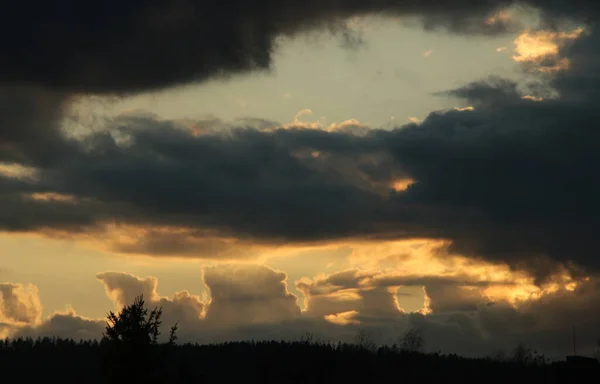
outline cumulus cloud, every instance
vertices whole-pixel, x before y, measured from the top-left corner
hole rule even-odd
[[[571,326],[576,323],[581,353],[590,353],[594,346],[600,313],[596,310],[600,303],[600,285],[597,279],[587,279],[574,286],[562,286],[514,303],[504,300],[481,304],[482,286],[464,284],[458,277],[444,281],[424,278],[418,282],[412,277],[408,279],[418,285],[425,283],[424,303],[428,311],[409,312],[402,310],[397,291],[381,284],[374,276],[383,273],[353,270],[296,282],[307,301],[307,309],[301,313],[293,295],[287,291],[286,274],[262,265],[222,265],[205,269],[204,279],[211,296],[203,299],[186,291],[177,292],[169,298],[158,295],[156,278],[151,277],[141,278],[130,274],[112,272],[97,275],[116,306],[132,303],[134,296],[145,293],[148,307],[163,307],[163,325],[179,323],[180,341],[217,342],[230,340],[295,339],[307,331],[324,340],[340,340],[351,341],[360,330],[366,331],[378,343],[393,343],[406,329],[417,328],[424,335],[428,350],[460,353],[473,356],[489,354],[501,349],[509,350],[521,341],[555,358],[562,358],[570,349]],[[80,339],[99,338],[105,325],[104,319],[91,319],[77,315],[73,308],[66,308],[36,323],[4,323],[2,330],[10,336],[56,336]],[[342,297],[344,293],[348,294],[346,301]]]
[[[153,277],[140,278],[131,274],[112,272],[101,273],[96,276],[104,285],[108,296],[113,300],[117,309],[132,302],[136,296],[143,294],[149,306],[160,306],[163,310],[163,317],[166,324],[178,323],[181,332],[189,338],[204,340],[211,335],[203,335],[204,332],[231,332],[233,328],[241,326],[250,327],[296,320],[301,315],[296,296],[287,290],[287,274],[260,265],[235,264],[204,268],[203,279],[211,299],[203,299],[186,291],[177,292],[171,298],[160,296],[158,292],[158,280]]]
[[[131,274],[115,272],[106,272],[97,274],[96,278],[103,283],[107,294],[113,301],[115,305],[115,310],[119,311],[123,306],[131,304],[137,296],[142,295],[150,307],[162,307],[165,321],[172,324],[178,323],[182,325],[183,332],[189,332],[191,325],[193,330],[201,317],[204,317],[205,307],[205,303],[199,296],[190,294],[187,290],[177,292],[170,298],[160,296],[158,292],[158,280],[152,276],[141,278]]]
[[[204,269],[204,281],[210,292],[211,300],[207,310],[206,320],[218,324],[239,321],[250,323],[267,323],[294,319],[301,313],[296,301],[297,299],[295,295],[287,291],[287,275],[282,272],[278,272],[266,267],[255,265],[229,265],[209,268]]]
[[[35,324],[40,320],[42,311],[42,306],[40,302],[37,287],[30,285],[15,284],[7,283],[0,283],[0,321],[4,322],[22,324]]]
[[[42,317],[43,309],[37,287],[31,284],[25,285],[17,283],[0,283],[0,337],[7,337],[54,337],[52,336],[78,339],[85,339],[98,338],[103,330],[104,321],[86,318],[77,315],[74,309],[69,307],[66,311],[59,311],[46,318]]]
[[[105,328],[105,321],[102,319],[94,319],[83,317],[77,314],[73,308],[69,308],[65,311],[60,311],[53,314],[39,324],[35,326],[30,325],[13,329],[11,337],[54,337],[67,338],[77,340],[85,340],[98,339],[101,335]]]

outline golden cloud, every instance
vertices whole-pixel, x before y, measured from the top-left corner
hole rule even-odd
[[[42,202],[55,202],[71,204],[76,204],[79,200],[79,198],[75,196],[66,194],[47,192],[49,193],[34,193],[25,195],[25,197],[35,201]]]
[[[532,300],[537,300],[548,294],[562,290],[573,291],[583,280],[575,280],[567,270],[558,271],[546,284],[540,286],[536,285],[534,277],[525,272],[513,270],[507,264],[498,264],[447,253],[449,242],[426,239],[409,240],[385,242],[378,244],[365,243],[352,245],[353,251],[348,260],[348,265],[359,270],[362,277],[356,281],[361,288],[384,285],[389,286],[395,285],[418,284],[427,280],[437,283],[455,281],[455,284],[474,287],[480,291],[482,296],[491,302],[504,301],[515,307]],[[423,308],[428,308],[426,296]]]
[[[472,106],[468,106],[464,107],[454,107],[454,110],[461,112],[466,111],[473,111],[476,109]]]
[[[570,65],[569,59],[558,57],[561,48],[567,43],[580,37],[583,32],[583,28],[578,28],[570,32],[559,32],[539,31],[533,32],[526,30],[513,40],[514,47],[514,54],[512,57],[514,61],[535,66],[538,71],[550,73],[568,69]]]
[[[485,20],[485,24],[490,25],[500,24],[498,23],[504,24],[508,22],[512,19],[512,13],[508,10],[501,10],[496,13],[492,15]]]
[[[0,176],[8,178],[12,178],[27,181],[33,181],[37,180],[38,176],[38,172],[35,168],[24,166],[20,164],[12,163],[0,162]]]
[[[354,310],[349,311],[328,315],[324,316],[325,320],[326,320],[334,324],[341,325],[356,324],[360,324],[360,322],[354,318],[358,315],[358,312]]]
[[[543,99],[542,97],[538,97],[530,95],[526,95],[521,98],[525,100],[530,100],[535,102],[539,102],[543,101]]]
[[[416,182],[412,179],[409,178],[405,179],[399,179],[393,182],[392,185],[392,189],[396,191],[397,192],[402,192],[407,190],[411,185],[415,183]]]

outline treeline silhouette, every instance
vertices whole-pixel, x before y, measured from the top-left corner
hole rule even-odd
[[[176,344],[176,324],[171,329],[168,342],[159,342],[162,309],[158,308],[148,312],[140,295],[132,305],[124,308],[119,314],[109,313],[106,330],[101,341],[78,341],[55,338],[28,338],[8,339],[0,342],[0,369],[2,379],[31,383],[58,381],[62,383],[333,383],[504,383],[516,380],[526,383],[566,383],[598,380],[600,371],[598,365],[575,366],[564,363],[552,364],[523,346],[518,346],[511,356],[475,359],[438,353],[422,354],[423,340],[415,329],[407,332],[397,345],[377,347],[363,331],[359,333],[354,343],[330,343],[315,341],[309,335],[295,342],[232,342],[210,345]]]

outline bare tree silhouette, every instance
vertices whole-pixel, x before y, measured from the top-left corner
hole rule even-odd
[[[377,350],[377,345],[370,334],[364,329],[360,329],[357,333],[355,337],[355,345],[362,349],[364,349],[370,352],[373,352]]]
[[[400,339],[400,349],[404,351],[410,352],[412,353],[423,352],[424,346],[424,339],[421,333],[418,329],[411,328],[404,333]]]
[[[546,360],[544,355],[538,352],[527,347],[522,343],[520,343],[514,348],[512,356],[510,359],[513,363],[524,365],[542,365],[546,363]]]

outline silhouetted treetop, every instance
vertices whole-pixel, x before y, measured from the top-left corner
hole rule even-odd
[[[157,343],[160,330],[162,312],[162,308],[158,307],[149,312],[145,306],[145,302],[142,295],[135,298],[133,304],[126,306],[117,314],[111,311],[107,314],[107,326],[102,338],[103,342],[123,343],[133,346],[143,346]],[[174,333],[176,329],[172,331],[172,337],[176,337]]]

